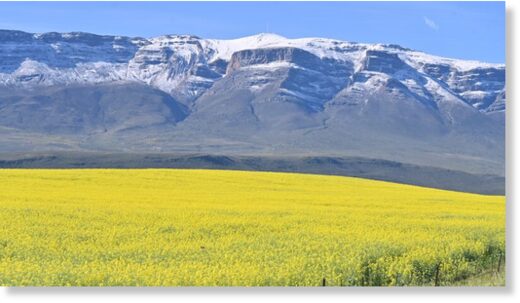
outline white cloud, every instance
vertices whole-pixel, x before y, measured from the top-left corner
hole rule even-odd
[[[427,26],[432,29],[436,31],[439,30],[439,25],[435,22],[427,17],[423,17],[424,22],[426,25]]]

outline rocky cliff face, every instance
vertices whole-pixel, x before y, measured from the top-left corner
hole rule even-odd
[[[55,33],[31,34],[19,31],[12,31],[0,30],[0,56],[1,60],[0,68],[0,72],[6,74],[11,74],[20,68],[23,62],[28,60],[41,63],[50,68],[73,68],[82,64],[95,62],[126,63],[133,57],[139,48],[144,46],[150,42],[144,39],[113,36],[102,36],[85,33],[69,33],[65,34]]]
[[[79,83],[96,83],[116,81],[136,81],[151,85],[173,95],[193,101],[227,73],[233,72],[241,67],[278,62],[285,62],[320,72],[326,72],[326,76],[344,77],[348,74],[352,75],[355,68],[380,73],[391,74],[404,69],[414,69],[449,87],[450,92],[483,112],[496,110],[496,106],[489,108],[499,96],[504,95],[505,72],[504,66],[435,57],[394,45],[370,45],[316,38],[290,40],[271,34],[265,34],[233,40],[206,40],[195,36],[179,35],[168,35],[150,39],[115,36],[103,36],[85,33],[54,33],[32,34],[19,31],[0,30],[0,83],[6,86],[28,86]]]

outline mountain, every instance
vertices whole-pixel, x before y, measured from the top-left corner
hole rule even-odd
[[[273,34],[263,34],[231,40],[204,39],[187,35],[168,35],[149,39],[132,37],[104,36],[78,32],[34,34],[0,29],[0,152],[21,152],[59,150],[80,151],[168,152],[253,155],[357,156],[458,170],[472,173],[504,175],[505,151],[505,65],[444,58],[394,45],[357,43],[320,38],[289,39]]]

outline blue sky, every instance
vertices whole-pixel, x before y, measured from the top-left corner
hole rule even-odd
[[[59,31],[84,31],[94,33],[149,37],[167,34],[193,34],[208,38],[234,38],[269,31],[291,38],[316,36],[371,43],[392,43],[442,56],[500,63],[505,61],[505,2],[237,2],[222,2],[218,3],[198,2],[64,2],[33,3],[21,2],[0,2],[0,29],[17,29],[32,32]]]

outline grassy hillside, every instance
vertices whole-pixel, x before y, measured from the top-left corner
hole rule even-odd
[[[505,191],[505,177],[498,175],[483,175],[435,167],[421,166],[405,163],[366,158],[341,156],[297,155],[284,156],[274,155],[233,155],[162,153],[119,153],[97,152],[74,152],[45,152],[23,153],[0,153],[0,168],[152,168],[208,169],[304,173],[356,177],[464,192],[493,195],[503,195]]]
[[[114,169],[70,170],[18,170],[0,170],[0,285],[323,285],[451,285],[497,266],[505,246],[505,200],[503,196],[487,196],[438,190],[356,178],[299,174],[231,171],[151,169],[147,170]]]

